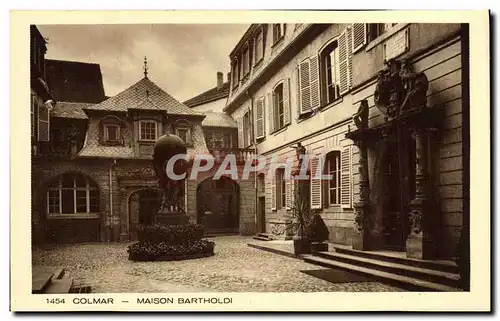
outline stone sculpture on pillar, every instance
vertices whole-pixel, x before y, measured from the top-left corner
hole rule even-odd
[[[186,145],[182,139],[175,135],[167,134],[158,139],[154,147],[153,160],[155,172],[158,179],[158,185],[162,192],[162,199],[160,209],[156,215],[155,221],[159,223],[164,223],[168,225],[183,224],[188,221],[183,204],[184,196],[184,185],[185,179],[176,179],[176,177],[171,177],[167,171],[167,162],[177,155],[186,155],[187,151]],[[186,174],[187,162],[185,159],[181,158],[174,163],[173,172],[176,176]]]

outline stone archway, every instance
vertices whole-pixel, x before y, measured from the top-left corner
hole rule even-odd
[[[197,192],[197,223],[204,225],[205,231],[221,233],[239,233],[239,201],[240,191],[238,183],[227,177],[222,177],[219,179],[207,178],[198,185]]]
[[[154,216],[159,210],[161,202],[161,191],[155,188],[141,188],[130,193],[127,199],[129,236],[130,240],[137,240],[137,227],[140,225],[146,225],[154,223]]]

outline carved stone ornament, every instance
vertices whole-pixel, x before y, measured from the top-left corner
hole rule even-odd
[[[375,105],[388,120],[392,119],[402,115],[408,111],[426,107],[426,95],[428,88],[428,80],[424,73],[415,73],[407,60],[402,62],[395,60],[389,60],[385,69],[379,72],[377,82],[376,89],[374,95]]]
[[[367,100],[366,99],[361,101],[360,105],[357,112],[353,115],[353,119],[354,123],[358,129],[366,129],[368,126],[369,108]]]
[[[409,213],[409,219],[411,228],[414,233],[417,234],[421,233],[422,229],[421,225],[422,219],[422,209],[418,208],[413,208]]]
[[[272,234],[275,235],[283,235],[285,233],[286,229],[285,224],[275,223],[273,223],[271,228],[272,230]]]

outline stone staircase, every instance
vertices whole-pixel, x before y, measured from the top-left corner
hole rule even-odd
[[[274,240],[274,239],[272,234],[264,233],[258,233],[257,235],[253,236],[253,239],[264,241],[270,241]]]
[[[38,273],[33,275],[32,286],[32,294],[55,294],[78,293],[91,293],[91,287],[80,280],[74,280],[68,272],[63,269],[58,269],[51,273],[49,272]]]
[[[359,251],[346,247],[334,246],[334,251],[321,252],[301,256],[306,262],[330,268],[347,270],[351,272],[361,274],[384,283],[392,284],[399,287],[412,291],[441,291],[452,292],[461,291],[459,288],[459,273],[457,265],[450,261],[433,261],[413,259],[404,257],[393,252],[365,251]]]

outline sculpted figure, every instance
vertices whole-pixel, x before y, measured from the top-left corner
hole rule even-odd
[[[368,127],[368,123],[369,109],[367,100],[366,100],[361,101],[361,102],[357,112],[353,115],[353,120],[355,124],[358,129],[366,128]]]
[[[415,73],[408,60],[404,60],[400,74],[404,87],[406,95],[401,107],[400,114],[407,110],[419,108],[426,106],[426,95],[428,88],[428,80],[424,73]]]

